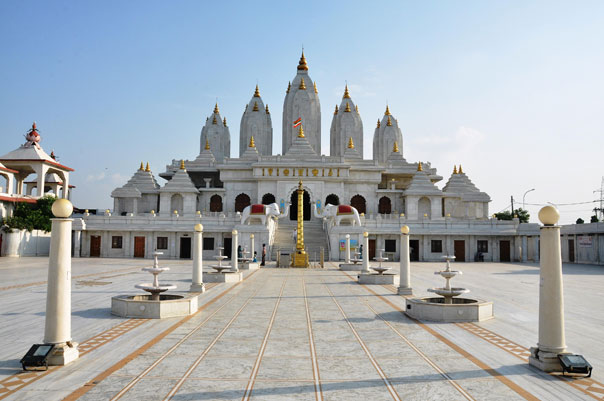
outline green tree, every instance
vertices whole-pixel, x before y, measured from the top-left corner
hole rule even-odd
[[[576,224],[584,224],[584,220],[582,218],[578,218],[576,221]]]
[[[2,220],[2,225],[6,225],[10,229],[24,229],[31,231],[35,229],[47,232],[51,232],[51,218],[53,217],[51,209],[56,198],[51,195],[47,195],[38,199],[35,204],[20,202],[15,204],[15,209],[12,217],[9,217]]]
[[[521,224],[522,223],[528,223],[529,221],[530,215],[527,210],[521,209],[523,208],[519,208],[514,210],[514,216],[510,213],[510,211],[506,211],[498,213],[495,213],[495,217],[499,220],[512,220],[515,215],[516,216],[517,216]]]
[[[590,223],[598,223],[599,221],[598,217],[596,216],[598,215],[593,215],[592,214]]]

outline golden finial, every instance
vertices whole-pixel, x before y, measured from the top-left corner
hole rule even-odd
[[[418,162],[418,166],[417,171],[423,171],[423,167],[421,162],[422,161]]]
[[[390,116],[391,115],[388,115],[387,120],[387,126],[392,126],[392,122]]]
[[[354,149],[355,145],[354,147],[353,138],[351,137],[349,137],[348,146],[349,149]]]
[[[313,84],[315,93],[318,94],[318,91],[317,86],[315,81]]]
[[[385,113],[385,115],[389,115],[387,116],[391,115],[391,114],[389,110],[389,106],[387,105]]]
[[[305,57],[303,50],[302,53],[299,63],[299,64],[297,68],[299,70],[303,70],[307,71],[308,69],[307,63]]]
[[[259,88],[257,84],[255,89],[254,96],[255,97],[260,97]]]
[[[377,128],[380,128],[381,125],[380,120],[378,117],[377,124]]]
[[[458,174],[456,166],[454,164],[453,174]]]
[[[346,105],[345,112],[351,112],[350,106],[348,102],[346,102]]]
[[[286,92],[287,93],[289,93],[291,88],[291,82],[292,81],[288,82],[288,86]]]
[[[208,139],[206,138],[205,150],[210,150],[210,145]]]
[[[268,103],[265,108],[265,110],[266,114],[270,114],[269,109]]]
[[[307,89],[305,83],[304,78],[302,77],[300,82],[299,89],[301,90],[305,90]]]
[[[393,152],[395,153],[399,153],[399,148],[398,143],[399,142],[395,141],[393,147]]]
[[[144,170],[143,164],[142,160],[140,164],[139,170],[142,170],[140,171]]]
[[[147,161],[145,171],[148,172],[150,172],[150,167],[148,162]]]
[[[249,146],[250,148],[254,148],[256,147],[255,143],[254,138],[252,135],[250,139]]]
[[[259,111],[258,105],[257,102],[254,102],[253,110],[251,110],[256,112]]]
[[[185,168],[185,164],[184,159],[181,159],[180,168],[182,170],[186,169]]]
[[[226,128],[227,124],[226,117],[224,117],[223,120],[223,124]]]
[[[337,115],[338,113],[338,108],[337,103],[335,107],[334,115]]]
[[[345,87],[345,91],[343,97],[344,98],[350,98],[349,89],[348,91],[347,83]]]
[[[355,105],[355,110],[358,114],[359,113],[358,106],[359,105]]]
[[[219,112],[219,109],[217,104],[216,102],[215,107],[213,112],[216,114],[220,113]]]
[[[215,115],[214,114],[212,124],[215,125],[217,125],[217,120]]]
[[[461,174],[463,174],[462,166],[460,163],[458,173]]]
[[[299,127],[298,138],[305,138],[305,137],[302,124],[301,123]]]

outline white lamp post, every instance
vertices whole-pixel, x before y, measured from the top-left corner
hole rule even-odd
[[[203,227],[202,224],[196,224],[194,227],[194,237],[193,260],[193,264],[192,283],[190,289],[191,292],[204,292],[205,286],[203,282],[203,278],[202,251],[203,251],[202,240]]]
[[[412,295],[412,290],[410,280],[410,264],[409,241],[409,227],[405,225],[401,227],[400,252],[400,283],[398,289],[398,295]]]

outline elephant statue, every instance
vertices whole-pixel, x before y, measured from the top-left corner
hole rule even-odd
[[[268,205],[260,204],[253,204],[245,207],[241,215],[241,224],[249,224],[252,219],[259,219],[265,226],[267,222],[267,217],[274,216],[272,217],[279,218],[286,217],[289,211],[289,207],[285,206],[285,210],[282,214],[277,203],[273,203]]]
[[[350,221],[353,226],[357,224],[361,227],[361,222],[359,214],[357,209],[349,205],[338,205],[326,204],[322,210],[321,214],[318,213],[316,202],[313,206],[313,210],[315,217],[320,218],[324,217],[330,219],[335,219],[335,224],[339,225],[342,220]]]

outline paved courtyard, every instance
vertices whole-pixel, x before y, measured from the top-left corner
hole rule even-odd
[[[199,311],[190,317],[155,320],[118,318],[110,315],[110,297],[115,295],[140,293],[133,285],[149,280],[149,275],[139,270],[151,260],[119,259],[73,259],[72,332],[74,341],[80,342],[80,358],[68,366],[51,368],[46,372],[21,372],[18,361],[32,344],[43,340],[47,258],[0,259],[0,399],[13,400],[166,400],[256,399],[261,400],[538,400],[604,400],[604,343],[602,336],[604,317],[601,298],[604,291],[604,267],[581,265],[564,265],[567,346],[571,352],[583,354],[595,368],[592,379],[570,379],[543,373],[527,365],[528,348],[537,343],[538,264],[454,263],[465,275],[455,278],[454,285],[470,288],[470,296],[494,301],[495,319],[480,323],[438,324],[411,320],[402,313],[405,303],[392,286],[366,286],[357,284],[354,272],[340,272],[332,262],[323,269],[277,269],[270,266],[255,272],[246,272],[240,284],[212,284],[199,298]],[[412,263],[412,285],[416,296],[427,295],[427,287],[442,286],[442,279],[432,273],[444,265],[439,263]],[[192,262],[167,260],[160,263],[172,269],[160,276],[161,281],[177,284],[179,290],[189,289]]]

